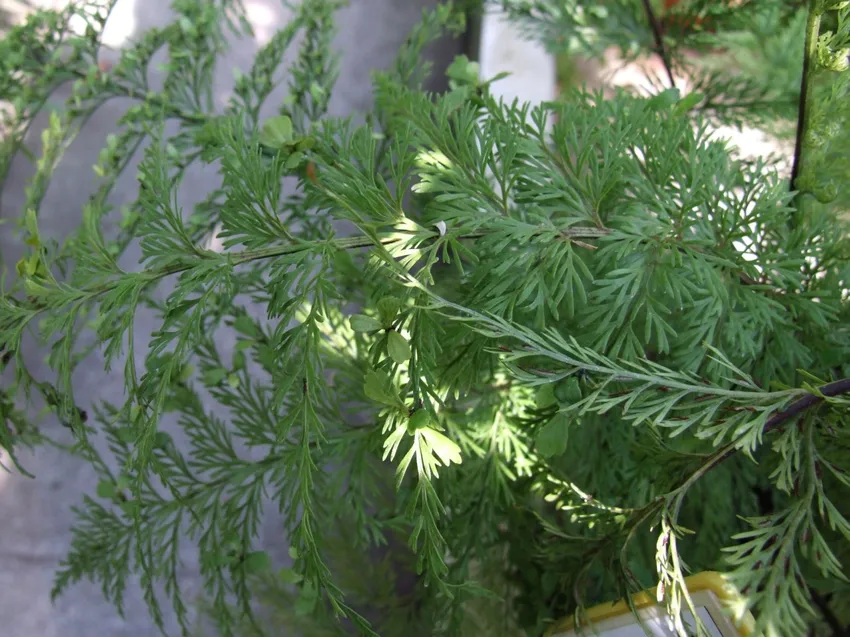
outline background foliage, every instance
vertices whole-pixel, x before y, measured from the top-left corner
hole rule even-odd
[[[440,96],[423,92],[422,48],[443,34],[461,34],[468,8],[442,4],[416,27],[390,70],[374,72],[375,108],[363,125],[325,114],[337,71],[332,39],[335,1],[306,0],[239,78],[227,109],[216,113],[209,90],[217,55],[249,29],[237,2],[175,0],[172,24],[146,32],[110,70],[98,69],[98,38],[111,7],[89,1],[60,12],[38,12],[1,42],[0,85],[12,106],[0,155],[3,174],[57,85],[73,81],[72,99],[49,117],[17,230],[28,247],[0,298],[0,346],[14,382],[4,391],[0,444],[16,466],[16,448],[46,441],[16,405],[39,397],[76,435],[72,450],[94,465],[101,479],[76,510],[73,545],[56,576],[55,595],[83,578],[98,582],[120,611],[129,577],[139,577],[154,622],[173,611],[186,634],[198,629],[177,575],[180,545],[196,546],[207,595],[202,606],[221,635],[279,633],[282,625],[317,633],[539,634],[560,617],[655,584],[674,615],[690,604],[683,577],[706,568],[729,572],[767,635],[794,635],[847,621],[848,499],[848,249],[846,225],[849,9],[846,2],[684,2],[665,8],[638,1],[507,0],[502,7],[552,48],[596,56],[612,45],[628,55],[655,50],[672,72],[687,71],[694,83],[686,94],[659,77],[654,95],[572,93],[563,101],[537,106],[496,100],[474,63],[459,57],[448,71],[450,90]],[[61,244],[45,237],[37,214],[56,165],[85,120],[113,95],[135,98],[95,166],[100,186],[81,213],[78,231]],[[707,127],[717,122],[799,132],[792,187],[771,161],[743,161]],[[125,376],[124,402],[89,406],[73,391],[72,370],[96,349]],[[221,186],[192,210],[179,209],[175,195],[187,167],[195,161],[218,166]],[[292,564],[276,564],[255,542],[259,521],[270,505],[283,510]],[[107,203],[116,179],[140,147],[139,197],[120,212]],[[299,43],[280,114],[260,122],[260,108],[280,78],[283,55]],[[33,378],[22,355],[24,335],[35,335],[48,351],[55,378]],[[157,313],[159,327],[146,347],[135,344],[133,324],[140,308]],[[146,73],[155,52],[168,51],[164,87],[152,90]],[[137,269],[119,266],[120,254],[135,241],[144,255]],[[240,334],[235,352],[222,352],[216,335],[228,328]],[[165,414],[177,415],[181,443],[159,426]],[[267,308],[264,317],[247,312],[248,301]],[[78,338],[84,325],[95,335],[90,344]]]

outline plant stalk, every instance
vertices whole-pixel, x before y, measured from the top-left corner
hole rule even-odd
[[[669,80],[671,88],[676,88],[675,82],[669,58],[663,41],[663,37],[660,25],[655,15],[649,0],[643,0],[644,7],[654,38],[656,47],[656,51],[661,59]]]
[[[260,260],[284,256],[316,249],[320,242],[299,241],[293,243],[231,253],[227,253],[231,266],[237,266]],[[347,237],[320,243],[330,243],[335,249],[344,250],[363,248],[378,245],[390,245],[399,241],[397,237],[384,237],[376,240],[368,236]],[[190,270],[198,262],[177,262],[160,268],[143,270],[134,274],[148,279],[149,284],[164,278]],[[608,235],[610,231],[594,228],[574,227],[560,231],[563,237],[575,241],[580,238],[595,239]],[[115,288],[119,281],[115,279],[91,287],[78,290],[80,296],[89,299],[99,296]],[[485,236],[485,232],[472,232],[454,237],[459,240],[477,239]],[[39,311],[47,308],[37,305],[33,308]]]
[[[813,97],[813,84],[811,76],[816,67],[817,43],[821,19],[821,15],[818,5],[820,0],[809,0],[808,16],[806,28],[805,45],[798,113],[795,148],[794,152],[790,182],[791,191],[795,190],[797,180],[802,170],[804,153],[803,146],[808,135],[810,123]]]
[[[845,378],[818,387],[818,393],[807,393],[785,409],[774,414],[765,424],[763,433],[768,433],[783,426],[788,422],[814,406],[818,405],[826,398],[838,396],[850,392],[850,378]],[[734,454],[737,450],[732,442],[720,456],[715,458],[708,463],[710,469]]]

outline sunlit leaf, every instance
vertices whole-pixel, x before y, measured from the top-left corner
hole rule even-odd
[[[354,331],[363,332],[367,332],[376,331],[382,328],[382,323],[378,320],[372,317],[358,314],[351,317],[350,320],[351,327]]]
[[[388,333],[388,351],[391,357],[395,362],[400,364],[405,362],[410,358],[411,352],[410,347],[406,339],[401,334],[393,330]]]
[[[260,142],[270,148],[277,149],[281,148],[292,139],[293,128],[291,118],[281,115],[268,118],[263,124],[260,134]]]

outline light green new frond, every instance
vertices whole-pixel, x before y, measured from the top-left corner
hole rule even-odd
[[[386,75],[387,79],[408,88],[421,89],[431,70],[431,64],[422,62],[422,55],[426,47],[447,32],[456,37],[462,34],[466,26],[465,16],[461,9],[450,2],[439,4],[434,10],[424,10],[420,21],[414,26],[405,42],[397,54],[392,72]],[[374,77],[383,77],[383,73],[377,72]],[[379,99],[378,110],[382,107]]]
[[[300,46],[298,59],[289,69],[292,78],[289,84],[289,95],[280,109],[281,114],[290,116],[295,124],[297,130],[308,133],[316,122],[325,115],[328,109],[332,92],[338,75],[338,65],[339,55],[332,51],[331,43],[335,33],[334,14],[345,3],[340,0],[308,0],[301,3],[298,10],[304,21],[304,40]]]
[[[246,75],[240,72],[236,74],[234,92],[227,109],[229,115],[241,114],[246,121],[246,125],[252,130],[258,126],[260,108],[279,81],[275,74],[283,63],[284,57],[303,27],[303,17],[297,14],[260,49],[255,57],[250,71]]]
[[[399,181],[390,186],[377,171],[379,140],[367,127],[359,127],[352,132],[350,122],[323,124],[322,138],[316,148],[317,168],[322,178],[311,197],[322,209],[333,208],[336,217],[355,223],[362,229],[373,228],[393,222],[404,216],[402,201],[407,185],[404,181]],[[412,151],[404,140],[395,145],[400,154],[397,161],[400,166],[410,165]],[[344,183],[353,184],[353,188],[339,187]],[[400,173],[402,180],[407,176]]]
[[[50,102],[53,92],[64,82],[75,80],[75,101],[68,115],[88,117],[103,102],[103,98],[88,101],[96,91],[96,73],[91,70],[96,59],[99,36],[115,1],[98,0],[70,4],[61,11],[37,10],[26,23],[12,28],[3,38],[0,71],[0,92],[9,105],[0,116],[4,132],[3,142],[0,146],[0,181],[4,180],[12,160],[22,146],[35,116],[46,107],[59,119],[54,103]],[[64,134],[58,134],[59,125],[52,123],[52,132],[44,139],[50,146],[43,158],[37,162],[37,174],[27,194],[28,201],[37,202],[44,196],[51,168],[78,128],[68,128]],[[85,36],[76,35],[70,27],[71,21],[78,21],[85,25]]]
[[[183,220],[182,210],[177,206],[177,188],[179,184],[171,174],[168,148],[157,135],[146,150],[144,159],[139,167],[140,200],[142,207],[139,226],[137,230],[145,264],[150,267],[166,267],[180,259],[180,255],[188,253],[200,256],[201,251],[189,235],[188,230]]]
[[[172,104],[189,112],[208,112],[213,110],[214,102],[212,87],[217,54],[225,50],[227,45],[225,35],[226,22],[222,19],[227,11],[230,0],[218,0],[214,2],[200,3],[193,0],[176,0],[172,6],[176,14],[175,29],[169,37],[171,55],[165,66],[167,73],[163,89]]]
[[[221,158],[222,186],[225,193],[219,215],[221,226],[217,234],[226,250],[238,245],[250,249],[277,244],[293,239],[293,231],[287,227],[287,220],[282,220],[279,211],[283,194],[282,175],[288,172],[285,167],[288,157],[284,152],[277,153],[271,158],[266,157],[261,148],[252,137],[246,135],[240,123],[232,120],[220,127],[221,141],[220,151]],[[256,193],[262,193],[262,199],[257,200]]]

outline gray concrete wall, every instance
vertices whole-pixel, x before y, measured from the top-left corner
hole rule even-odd
[[[125,619],[118,618],[113,607],[103,601],[98,586],[81,583],[53,604],[48,600],[55,570],[70,544],[71,507],[96,486],[93,472],[84,463],[58,450],[45,447],[21,456],[25,467],[37,476],[34,480],[0,471],[0,634],[4,637],[87,637],[91,635],[141,637],[156,634],[137,588],[128,592]],[[341,73],[331,110],[334,115],[360,114],[371,106],[370,70],[387,67],[425,6],[435,5],[435,0],[355,0],[339,14],[336,48],[342,52]],[[103,107],[74,143],[55,176],[39,216],[44,232],[60,238],[72,230],[79,221],[81,208],[95,185],[91,167],[106,137],[127,105],[114,100]],[[247,71],[257,48],[288,20],[285,10],[274,0],[245,0],[257,33],[257,42],[241,42],[220,62],[216,92],[222,105],[226,100],[235,67]],[[168,22],[167,0],[121,0],[109,26],[108,40],[117,46],[151,26]],[[105,374],[97,357],[92,357],[75,375],[75,393],[83,407],[103,399],[120,402],[124,393],[121,373]],[[27,161],[18,161],[12,169],[0,202],[0,219],[17,219],[24,200],[24,188],[33,170]],[[181,197],[185,204],[202,199],[217,179],[212,169],[195,168],[186,176]],[[268,515],[263,530],[263,543],[274,556],[285,555],[288,544],[277,516]],[[7,267],[12,268],[22,252],[8,224],[0,226],[0,252]],[[132,165],[111,198],[116,207],[135,200],[135,177]],[[462,46],[462,41],[450,41],[430,50],[439,70],[444,68]],[[193,552],[187,551],[183,579],[188,595],[200,592]],[[51,377],[41,351],[27,351],[30,367],[38,376]],[[42,424],[55,437],[70,443],[69,432],[50,416]],[[152,327],[149,314],[138,317],[137,333],[143,340]],[[37,145],[45,117],[40,117],[29,138]],[[138,261],[139,253],[127,254],[126,266]],[[270,99],[267,112],[273,112],[279,97]],[[57,0],[41,0],[42,5],[56,4]]]

